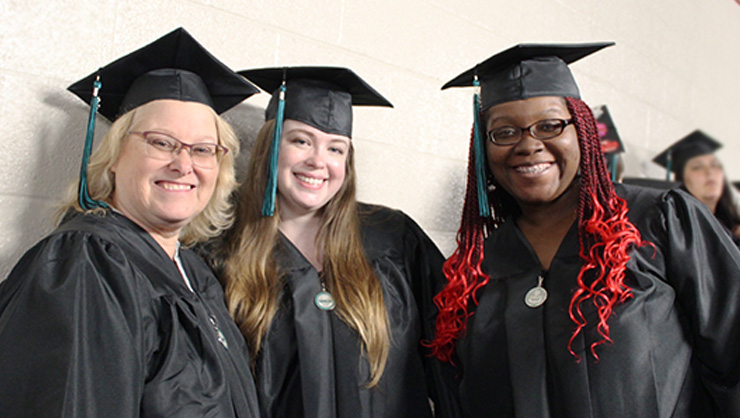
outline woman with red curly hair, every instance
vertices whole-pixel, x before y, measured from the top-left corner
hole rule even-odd
[[[665,191],[611,183],[600,148],[594,117],[581,96],[567,64],[613,44],[609,43],[570,45],[518,45],[496,55],[443,86],[480,86],[480,101],[476,95],[466,197],[456,250],[444,267],[448,283],[435,300],[439,309],[435,339],[428,344],[436,357],[457,367],[452,390],[465,417],[647,417],[740,416],[740,253],[707,208],[680,190]]]

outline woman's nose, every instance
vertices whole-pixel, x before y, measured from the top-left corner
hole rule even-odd
[[[191,173],[193,168],[192,158],[189,150],[182,147],[178,152],[173,155],[173,159],[168,167],[185,175]]]
[[[526,155],[537,152],[540,150],[544,149],[544,141],[533,137],[528,130],[523,130],[521,138],[519,142],[514,145],[515,148],[515,152]]]

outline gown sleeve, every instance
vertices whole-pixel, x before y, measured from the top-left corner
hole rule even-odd
[[[145,378],[140,346],[140,317],[133,269],[118,247],[87,233],[67,232],[52,235],[27,252],[0,287],[0,403],[4,417],[28,416],[39,417],[134,417],[139,415],[139,402]]]
[[[740,417],[740,310],[740,252],[709,211],[700,203],[678,192],[666,195],[667,207],[664,220],[667,236],[663,241],[667,280],[675,289],[680,310],[686,316],[695,357],[698,361],[698,370],[702,381],[716,403],[721,416]]]
[[[431,341],[434,337],[437,308],[433,301],[434,296],[442,289],[446,281],[442,269],[445,259],[435,244],[412,218],[406,217],[406,224],[405,253],[409,278],[418,307],[422,326],[422,341]],[[450,364],[442,362],[431,356],[429,350],[420,345],[421,354],[423,359],[429,395],[434,403],[434,413],[437,418],[457,417],[457,401],[454,395],[454,376],[456,372]]]

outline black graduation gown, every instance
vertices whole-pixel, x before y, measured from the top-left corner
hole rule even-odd
[[[180,250],[180,258],[195,292],[188,289],[175,264],[148,233],[120,214],[109,213],[104,216],[78,215],[68,221],[26,253],[0,287],[0,414],[4,417],[258,417],[258,406],[245,343],[238,329],[229,316],[220,284],[202,260],[189,250]]]
[[[365,388],[370,376],[368,363],[361,353],[361,339],[334,312],[318,310],[313,299],[321,289],[320,280],[316,270],[286,238],[282,237],[277,259],[286,284],[280,298],[281,305],[271,325],[257,360],[256,377],[261,409],[264,417],[304,417],[308,418],[431,417],[428,398],[430,394],[425,377],[425,360],[420,342],[424,334],[422,317],[432,318],[427,324],[433,324],[434,313],[431,309],[431,299],[441,282],[441,267],[444,260],[435,245],[412,220],[403,213],[385,208],[363,206],[361,212],[362,236],[365,252],[381,284],[389,321],[392,341],[386,367],[378,386],[371,389]]]
[[[542,272],[536,255],[511,218],[485,242],[484,271],[492,277],[481,293],[478,308],[468,322],[467,334],[457,343],[456,360],[460,367],[459,397],[466,417],[740,417],[740,253],[705,206],[681,191],[665,191],[617,185],[617,193],[628,201],[630,219],[645,239],[655,244],[632,251],[627,267],[627,282],[635,296],[616,308],[608,322],[614,343],[601,345],[595,350],[600,359],[597,363],[589,352],[591,344],[601,339],[595,328],[596,314],[590,300],[581,306],[589,324],[573,342],[572,348],[582,359],[579,363],[568,351],[568,341],[575,328],[568,314],[568,308],[581,266],[577,229],[574,224],[562,243],[542,284],[550,294],[544,305],[534,309],[524,305],[525,293],[536,285]]]

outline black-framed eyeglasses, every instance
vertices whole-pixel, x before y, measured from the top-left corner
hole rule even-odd
[[[181,150],[186,149],[190,155],[193,165],[202,168],[213,168],[217,167],[223,157],[229,150],[225,147],[221,145],[213,143],[203,143],[187,144],[168,134],[155,131],[130,131],[129,134],[140,136],[148,144],[145,148],[147,156],[158,160],[167,161],[172,161]]]
[[[514,126],[505,126],[499,127],[488,132],[488,139],[496,145],[507,146],[514,145],[520,141],[525,131],[528,131],[531,136],[537,139],[543,140],[555,138],[561,134],[567,126],[573,123],[573,119],[562,119],[554,118],[548,119],[540,120],[525,128]]]

